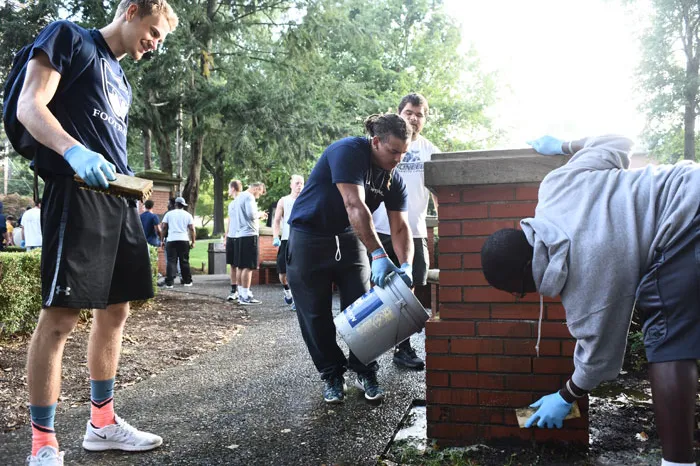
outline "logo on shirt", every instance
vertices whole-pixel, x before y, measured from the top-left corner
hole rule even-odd
[[[129,92],[122,78],[121,78],[114,73],[110,65],[105,59],[101,59],[102,77],[103,91],[114,115],[124,123],[129,109]]]
[[[407,152],[401,162],[397,167],[397,169],[400,173],[417,172],[422,172],[424,169],[424,163],[421,159],[420,152],[416,150],[417,151]]]

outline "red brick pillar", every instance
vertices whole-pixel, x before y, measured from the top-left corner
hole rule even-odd
[[[488,234],[502,228],[518,228],[520,218],[534,216],[539,182],[544,176],[564,160],[547,160],[528,151],[496,151],[459,154],[439,154],[437,161],[426,164],[426,184],[438,194],[439,209],[438,241],[440,273],[438,313],[426,325],[426,365],[428,437],[443,445],[469,445],[478,441],[510,439],[541,442],[562,441],[588,446],[588,419],[587,400],[580,401],[583,419],[565,421],[564,429],[519,429],[514,410],[536,401],[540,396],[559,390],[573,371],[572,357],[574,344],[566,326],[563,307],[558,300],[545,299],[539,358],[535,351],[539,313],[539,295],[531,294],[519,301],[509,294],[490,287],[481,273],[480,250]]]

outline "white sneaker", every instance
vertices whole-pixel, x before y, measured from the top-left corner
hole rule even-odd
[[[58,452],[56,448],[47,445],[39,449],[36,456],[27,456],[27,464],[30,466],[62,466],[64,463],[64,452]]]
[[[239,297],[239,295],[237,291],[229,294],[227,298],[227,301],[232,302],[238,301]]]
[[[146,432],[141,431],[129,425],[126,421],[115,415],[116,424],[112,424],[101,428],[95,428],[88,420],[86,431],[82,445],[85,450],[92,451],[117,450],[128,451],[147,451],[156,448],[162,444],[162,437]]]

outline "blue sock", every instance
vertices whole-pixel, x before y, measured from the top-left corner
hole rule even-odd
[[[30,412],[31,422],[36,425],[49,429],[53,430],[54,426],[55,410],[56,412],[57,402],[49,406],[38,406],[30,405]]]
[[[114,382],[115,380],[114,378],[106,380],[98,381],[90,379],[91,391],[91,400],[97,403],[100,403],[113,397]]]

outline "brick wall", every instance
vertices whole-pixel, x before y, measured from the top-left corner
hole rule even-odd
[[[437,313],[426,324],[427,436],[442,445],[469,445],[480,441],[565,442],[588,446],[588,399],[579,400],[583,418],[565,421],[563,429],[519,429],[514,411],[562,387],[573,371],[572,355],[575,343],[566,328],[564,309],[558,300],[545,298],[539,358],[535,352],[539,312],[539,295],[533,292],[521,300],[489,286],[481,272],[480,251],[487,236],[500,228],[518,228],[520,219],[534,215],[539,183],[546,174],[565,160],[549,160],[525,150],[481,152],[439,155],[437,163],[426,163],[426,184],[437,194],[439,202],[438,246],[439,284],[435,298],[438,302]]]
[[[168,202],[171,195],[170,191],[160,189],[156,186],[150,198],[150,199],[154,201],[154,205],[152,212],[158,215],[162,220],[162,217],[167,211]],[[163,276],[166,274],[165,265],[165,254],[163,249],[159,247],[158,254],[158,270]]]
[[[440,275],[438,316],[431,319],[426,325],[428,436],[442,444],[461,445],[480,439],[490,440],[508,438],[542,441],[567,441],[588,445],[588,413],[586,400],[582,404],[583,419],[566,421],[563,429],[519,429],[514,411],[561,387],[573,371],[572,357],[574,344],[565,324],[564,310],[559,301],[545,298],[539,359],[535,352],[539,311],[539,295],[531,294],[520,300],[489,286],[480,269],[480,249],[486,237],[497,229],[518,227],[520,218],[534,215],[537,198],[537,185],[513,184],[473,188],[445,187],[437,189],[440,204],[439,219],[439,253]]]

